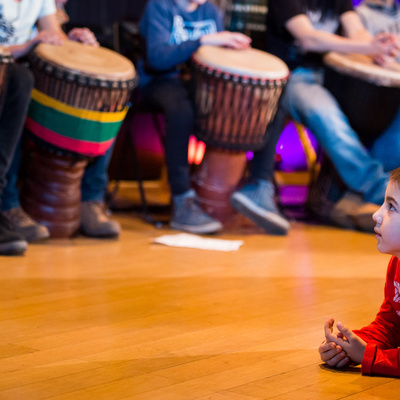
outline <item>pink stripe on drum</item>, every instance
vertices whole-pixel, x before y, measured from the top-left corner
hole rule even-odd
[[[29,117],[27,117],[25,124],[30,131],[39,138],[61,150],[67,150],[91,157],[94,157],[102,155],[109,149],[115,139],[115,137],[107,141],[99,143],[68,138],[48,129],[37,123]]]

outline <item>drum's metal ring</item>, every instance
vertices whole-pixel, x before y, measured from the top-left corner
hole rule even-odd
[[[36,68],[57,79],[72,83],[76,83],[77,85],[89,87],[99,87],[107,89],[133,89],[136,85],[137,78],[135,78],[123,81],[115,81],[90,77],[82,74],[78,72],[64,71],[60,70],[55,66],[47,62],[39,57],[33,52],[30,56],[30,60],[32,64]]]
[[[200,63],[193,59],[192,62],[195,72],[199,72],[208,76],[209,77],[213,77],[225,81],[229,81],[235,84],[239,84],[245,86],[256,86],[263,87],[267,86],[270,88],[277,88],[285,86],[289,78],[279,79],[270,79],[250,77],[243,75],[243,76],[215,69]]]

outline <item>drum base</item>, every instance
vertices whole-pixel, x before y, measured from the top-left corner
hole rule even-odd
[[[81,218],[81,182],[84,171],[88,161],[84,160],[75,161],[74,159],[68,156],[64,156],[47,151],[36,146],[31,146],[29,162],[21,192],[21,202],[24,209],[34,220],[46,226],[50,232],[50,237],[57,238],[68,238],[76,234],[80,226]]]
[[[192,178],[192,184],[197,194],[198,200],[203,209],[211,216],[228,225],[233,225],[239,217],[237,213],[230,204],[230,196],[236,190],[241,179],[242,179],[246,164],[246,155],[244,152],[236,153],[224,151],[212,148],[207,148],[203,161],[196,170]]]

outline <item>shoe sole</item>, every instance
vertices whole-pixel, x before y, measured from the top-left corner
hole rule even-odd
[[[223,227],[221,223],[217,222],[211,222],[211,223],[200,226],[193,226],[181,224],[171,221],[170,226],[172,229],[184,231],[191,233],[198,234],[210,234],[215,233],[221,231]]]
[[[82,234],[83,235],[90,238],[105,239],[114,239],[119,237],[120,236],[120,232],[106,233],[101,233],[101,234],[97,232],[96,233],[84,231],[81,227],[80,231]]]
[[[26,251],[28,243],[24,240],[17,240],[19,241],[15,241],[6,243],[0,243],[0,255],[20,255],[24,253]]]
[[[50,234],[48,230],[46,231],[37,232],[34,234],[30,234],[32,235],[27,234],[22,233],[24,232],[18,232],[20,236],[21,236],[29,243],[35,242],[47,239],[50,237]]]
[[[240,193],[236,193],[231,196],[230,202],[233,208],[240,213],[252,221],[258,226],[265,230],[268,233],[276,235],[286,235],[290,228],[290,223],[282,217],[274,213],[267,211],[263,208],[257,206],[245,196]]]

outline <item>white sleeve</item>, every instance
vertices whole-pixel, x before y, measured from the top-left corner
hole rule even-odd
[[[51,15],[56,13],[56,9],[55,0],[43,0],[42,3],[42,5],[38,18],[39,19],[46,16]]]

